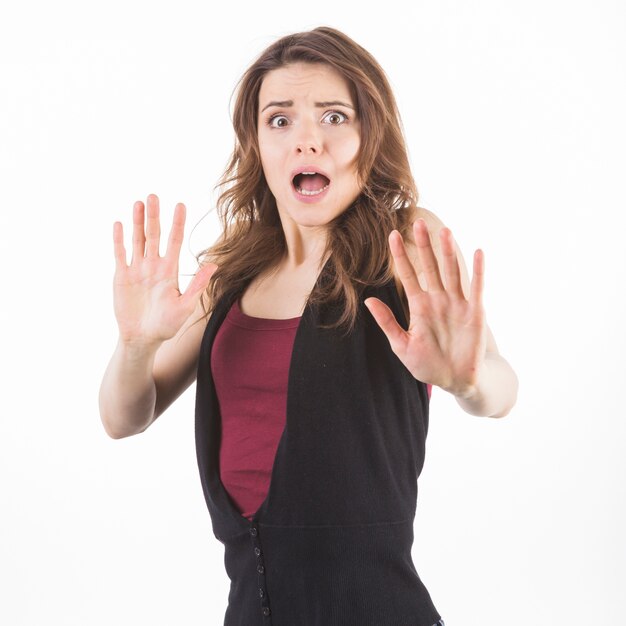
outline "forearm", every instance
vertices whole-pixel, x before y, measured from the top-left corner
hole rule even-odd
[[[507,415],[516,402],[518,387],[518,380],[515,373],[507,361],[498,354],[488,352],[485,356],[483,367],[479,374],[477,382],[473,390],[464,396],[455,396],[458,403],[466,412],[476,416],[503,417]]]
[[[101,419],[107,434],[113,438],[121,438],[142,432],[153,420],[156,401],[156,388],[152,372],[157,346],[134,346],[119,342],[104,375],[99,394],[99,404]]]

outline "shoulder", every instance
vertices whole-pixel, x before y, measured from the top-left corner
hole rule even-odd
[[[414,238],[412,225],[417,219],[423,218],[428,228],[432,248],[438,264],[441,277],[445,287],[445,275],[443,271],[444,265],[439,234],[442,229],[447,227],[438,216],[428,209],[417,207],[411,219],[411,227],[403,239],[407,255],[413,266],[422,289],[427,290],[427,283],[422,268]],[[462,289],[466,298],[470,295],[470,280],[465,260],[459,247],[455,240],[454,245],[456,258],[458,263]],[[408,318],[408,304],[400,277],[392,260],[395,284],[402,301]],[[487,350],[497,354],[498,349],[491,331],[487,326]]]
[[[436,233],[442,228],[446,226],[439,217],[433,212],[425,208],[421,207],[416,207],[415,213],[413,219],[413,221],[420,218],[424,219],[426,223],[431,234]]]
[[[416,256],[417,252],[417,248],[415,242],[413,232],[413,224],[419,219],[423,219],[426,224],[430,235],[431,243],[438,260],[440,260],[440,245],[439,232],[447,226],[443,222],[434,212],[423,207],[416,207],[410,219],[411,226],[403,239],[408,253],[412,256]]]
[[[442,229],[446,227],[442,220],[432,211],[422,207],[417,206],[411,219],[411,226],[419,219],[423,219],[428,229],[433,249],[438,259],[441,260],[440,251],[440,243],[439,234]],[[413,234],[412,226],[405,239],[405,244],[406,248],[416,254],[417,250]]]
[[[432,247],[438,261],[442,262],[439,231],[446,226],[442,221],[434,212],[422,207],[416,207],[411,218],[411,227],[403,238],[405,247],[407,254],[415,269],[421,286],[426,289],[426,285],[421,266],[413,234],[413,224],[420,218],[424,220],[427,226],[430,236]],[[392,260],[392,267],[394,274],[394,279],[400,295],[402,298],[404,291],[396,267]]]

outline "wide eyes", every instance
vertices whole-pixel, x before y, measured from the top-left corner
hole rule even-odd
[[[328,120],[329,125],[339,125],[348,120],[348,116],[340,111],[329,111],[323,116],[322,120]],[[277,114],[268,118],[267,125],[273,128],[282,128],[289,124],[289,120],[284,114]]]

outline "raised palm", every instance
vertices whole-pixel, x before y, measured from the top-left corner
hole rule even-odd
[[[147,345],[160,343],[174,336],[194,310],[203,290],[208,286],[209,281],[217,266],[213,264],[207,264],[198,271],[182,295],[178,285],[179,257],[183,239],[185,216],[185,206],[181,203],[176,205],[165,256],[161,257],[159,253],[160,231],[158,196],[151,194],[147,200],[147,212],[140,200],[134,204],[133,217],[132,258],[129,266],[126,261],[126,252],[123,242],[123,227],[119,221],[114,224],[114,250],[116,265],[114,277],[114,309],[122,341]]]
[[[410,315],[409,326],[406,331],[399,325],[392,311],[378,298],[367,298],[366,303],[375,319],[386,335],[394,352],[416,379],[442,388],[456,395],[462,396],[471,393],[484,360],[487,329],[482,303],[484,260],[482,250],[475,251],[469,300],[464,297],[459,266],[450,229],[443,228],[440,233],[445,281],[444,285],[438,262],[432,247],[426,224],[421,218],[412,225],[419,259],[428,286],[425,290],[420,284],[414,267],[408,257],[401,235],[396,230],[389,235],[389,243],[396,267],[407,297]]]

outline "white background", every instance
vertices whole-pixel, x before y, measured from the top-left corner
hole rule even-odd
[[[241,73],[266,46],[282,35],[323,25],[338,27],[370,51],[386,70],[398,99],[421,203],[451,227],[467,261],[478,246],[486,257],[486,312],[501,351],[521,379],[518,403],[510,415],[500,421],[470,416],[442,391],[434,389],[426,464],[420,478],[413,561],[448,626],[496,626],[621,624],[626,613],[625,414],[623,403],[626,258],[623,241],[626,167],[626,7],[621,1],[421,1],[277,3],[108,2],[5,2],[0,10],[0,205],[2,401],[0,407],[0,623],[12,626],[221,625],[228,595],[222,545],[214,538],[199,482],[193,436],[193,387],[143,435],[121,440],[108,439],[98,416],[97,390],[117,337],[112,307],[112,223],[121,219],[128,235],[133,202],[155,192],[161,200],[165,233],[177,201],[188,206],[187,239],[181,259],[181,273],[195,271],[194,253],[213,242],[218,232],[214,188],[233,146],[228,100]]]

